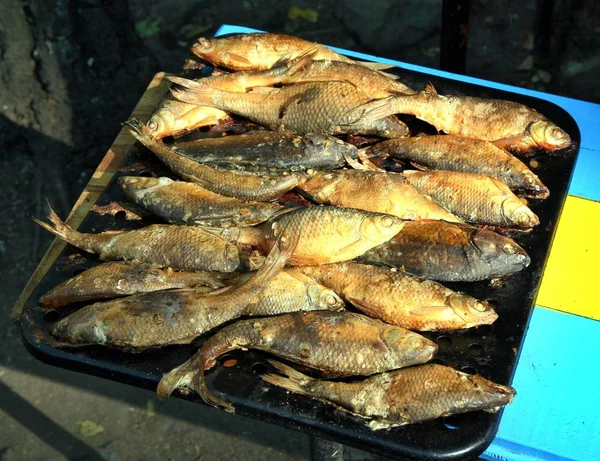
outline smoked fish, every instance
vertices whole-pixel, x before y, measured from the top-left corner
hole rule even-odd
[[[480,410],[494,412],[511,403],[517,392],[509,386],[497,384],[478,375],[471,375],[443,365],[435,364],[426,364],[380,374],[359,381],[347,382],[340,382],[317,379],[307,376],[288,366],[269,359],[270,364],[281,374],[268,373],[261,377],[267,382],[284,389],[316,399],[368,420],[367,424],[372,430],[386,429],[457,414]]]
[[[174,151],[159,140],[153,138],[149,131],[139,120],[133,118],[125,123],[134,137],[151,151],[175,173],[188,181],[194,182],[214,193],[245,200],[265,201],[275,198],[292,189],[299,183],[300,176],[294,173],[284,173],[278,176],[235,172],[217,169],[198,163]]]
[[[51,207],[47,224],[35,218],[34,221],[45,229],[72,245],[85,251],[99,255],[102,260],[134,260],[143,263],[185,271],[204,270],[227,272],[233,272],[240,264],[239,249],[222,238],[199,227],[171,225],[152,225],[132,231],[108,231],[96,234],[75,231],[61,220]]]
[[[389,140],[384,141],[363,150],[365,156],[389,156],[410,161],[416,166],[440,170],[448,170],[479,174],[495,178],[506,184],[511,190],[515,190],[536,198],[548,198],[549,190],[527,166],[507,151],[498,147],[491,142],[454,135],[432,135]]]
[[[389,241],[365,252],[357,261],[368,263],[377,263],[399,268],[406,272],[419,277],[439,281],[476,281],[505,276],[519,271],[527,267],[531,260],[525,251],[513,240],[493,232],[464,224],[422,220],[413,222],[407,222],[402,230]]]
[[[235,288],[208,293],[192,289],[184,289],[146,293],[93,304],[76,311],[56,323],[51,332],[54,337],[65,345],[74,346],[81,346],[93,344],[119,348],[135,351],[172,344],[187,344],[200,335],[244,314],[248,304],[253,298],[261,294],[269,283],[281,271],[293,249],[294,241],[289,239],[283,243],[280,238],[263,265],[252,278]]]
[[[245,201],[212,193],[196,184],[180,181],[174,181],[166,177],[157,178],[124,176],[119,179],[119,184],[128,199],[173,224],[181,224],[216,227],[235,227],[252,226],[265,221],[279,213],[287,211],[283,206],[273,203]]]
[[[191,386],[209,404],[222,407],[233,413],[233,406],[210,393],[205,383],[205,371],[213,367],[218,357],[229,351],[237,349],[258,349],[322,371],[332,376],[369,375],[425,362],[431,359],[437,349],[437,345],[419,334],[357,314],[346,312],[313,311],[287,314],[279,316],[239,321],[222,329],[204,343],[196,355],[182,365],[162,377],[157,389],[158,397],[165,397],[178,387]]]
[[[516,102],[467,96],[449,96],[439,95],[431,84],[426,89],[413,96],[400,95],[374,101],[364,106],[365,114],[362,120],[365,124],[393,114],[410,114],[433,125],[438,130],[450,134],[490,141],[502,148],[506,148],[514,152],[525,154],[534,150],[543,149],[549,151],[570,147],[572,143],[570,136],[563,130],[532,108]]]
[[[402,272],[353,262],[346,262],[316,266],[305,266],[297,269],[333,290],[364,313],[387,323],[418,331],[432,331],[462,329],[493,323],[498,317],[493,308],[485,301],[481,301],[465,294],[454,291],[430,280],[422,280]]]
[[[359,256],[369,249],[389,240],[401,230],[405,224],[397,217],[385,214],[369,212],[349,208],[337,207],[310,206],[291,210],[255,227],[223,229],[209,229],[233,243],[255,246],[264,253],[268,253],[281,232],[297,235],[302,234],[288,265],[317,265],[349,260]]]
[[[402,173],[406,179],[407,183],[417,188],[420,192],[429,196],[440,205],[460,218],[467,222],[505,227],[514,227],[524,229],[529,229],[539,224],[539,219],[504,183],[497,179],[477,174],[442,170],[423,171],[409,170]]]
[[[402,174],[373,171],[345,170],[338,170],[329,172],[320,171],[310,172],[299,185],[298,189],[315,201],[323,204],[354,208],[363,210],[390,214],[408,220],[426,219],[443,220],[451,222],[462,222],[462,220],[439,205],[429,197],[410,184]]]
[[[204,286],[210,289],[216,289],[224,286],[222,274],[204,271],[188,272],[177,272],[169,268],[160,268],[134,261],[129,262],[108,262],[93,267],[61,283],[40,298],[39,305],[43,308],[54,309],[68,304],[100,299],[107,299],[142,293],[179,288],[189,288]]]

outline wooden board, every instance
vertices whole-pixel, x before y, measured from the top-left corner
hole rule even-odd
[[[135,142],[127,129],[123,127],[107,152],[76,202],[66,221],[72,228],[77,229],[94,205],[115,173],[123,163],[129,150]],[[19,322],[22,311],[27,301],[39,283],[53,265],[67,244],[61,239],[55,237],[12,309],[11,317],[15,322]],[[168,90],[170,83],[164,78],[166,73],[160,72],[155,75],[130,116],[146,122],[154,109]]]

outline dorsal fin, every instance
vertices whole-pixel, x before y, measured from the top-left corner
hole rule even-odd
[[[425,89],[424,88],[424,93],[436,96],[438,96],[438,93],[431,82],[428,82],[428,83]]]

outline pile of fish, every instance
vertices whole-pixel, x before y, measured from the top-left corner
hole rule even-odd
[[[170,76],[174,86],[145,124],[135,118],[125,122],[132,135],[179,178],[121,176],[118,181],[125,197],[167,222],[133,230],[114,230],[95,234],[75,232],[51,210],[48,223],[35,221],[72,245],[108,261],[63,282],[40,299],[40,307],[54,310],[73,303],[89,303],[58,320],[50,332],[61,347],[100,345],[130,352],[202,340],[198,353],[162,378],[157,391],[162,398],[177,389],[197,392],[207,403],[233,411],[232,405],[210,391],[204,375],[227,351],[256,349],[320,373],[317,379],[275,360],[263,379],[272,385],[325,402],[366,419],[372,429],[387,428],[475,410],[496,411],[513,400],[514,389],[438,364],[427,364],[439,347],[417,332],[459,330],[491,324],[499,317],[489,302],[449,288],[438,282],[470,282],[505,277],[529,266],[529,255],[509,235],[531,231],[540,222],[523,197],[541,200],[549,196],[549,189],[516,155],[563,149],[572,144],[568,134],[531,108],[515,102],[438,94],[430,84],[421,91],[412,90],[378,64],[357,62],[314,43],[277,34],[248,34],[197,41],[191,52],[214,68],[212,75],[194,80]],[[428,123],[443,135],[414,135],[399,117],[407,114]],[[169,140],[205,127],[211,127],[196,140]],[[240,125],[243,133],[224,135]]]

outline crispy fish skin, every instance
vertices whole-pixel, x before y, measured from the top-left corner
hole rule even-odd
[[[261,171],[261,169],[274,168],[292,171],[304,171],[310,169],[332,169],[346,165],[346,157],[357,158],[357,148],[351,144],[346,143],[334,137],[316,134],[309,134],[301,137],[288,134],[265,131],[257,131],[244,134],[176,143],[172,146],[173,150],[199,162],[217,166],[221,168],[236,168],[249,171]]]
[[[516,102],[467,96],[448,96],[438,95],[433,86],[428,85],[426,89],[417,95],[409,96],[396,96],[375,101],[364,107],[366,113],[363,122],[371,121],[394,114],[410,114],[433,125],[438,130],[450,134],[490,141],[501,147],[519,153],[525,153],[537,149],[544,149],[549,151],[566,148],[572,146],[572,141],[568,134],[532,108]]]
[[[344,309],[344,302],[334,291],[318,283],[311,278],[291,268],[286,268],[267,284],[264,291],[250,302],[243,315],[256,316],[276,315],[301,311],[325,310],[338,311]],[[228,283],[237,286],[255,275],[252,273],[247,273]]]
[[[262,376],[264,380],[275,386],[319,400],[361,417],[369,420],[367,424],[373,430],[385,429],[467,412],[481,410],[495,413],[501,407],[511,403],[517,392],[511,387],[494,383],[478,375],[471,375],[440,364],[427,364],[384,373],[354,382],[340,382],[315,379],[305,375],[286,365],[271,360],[269,361],[282,375],[270,373]]]
[[[349,208],[337,207],[311,206],[294,210],[276,217],[256,227],[212,230],[231,242],[256,246],[266,254],[282,232],[300,236],[295,251],[287,264],[296,266],[325,264],[353,259],[368,250],[390,239],[403,228],[404,222],[397,217],[385,214],[369,212]]]
[[[178,175],[187,180],[196,183],[214,193],[246,200],[265,201],[275,198],[292,189],[298,184],[300,177],[294,173],[285,173],[279,176],[258,175],[247,173],[241,173],[216,169],[198,163],[174,151],[158,140],[152,137],[147,128],[138,120],[134,118],[125,123],[135,138],[154,153],[159,159]]]
[[[201,286],[205,286],[211,289],[216,289],[224,286],[221,274],[204,271],[190,272],[177,272],[169,268],[159,268],[133,261],[131,262],[108,262],[93,267],[63,282],[41,297],[39,301],[40,307],[51,309],[74,303],[100,299],[108,299],[142,293],[179,288],[191,288]]]
[[[288,210],[283,206],[273,203],[243,201],[235,198],[221,196],[204,189],[196,184],[180,181],[174,181],[166,177],[154,178],[125,176],[118,179],[119,183],[126,197],[131,201],[142,206],[154,214],[173,224],[181,224],[216,227],[235,227],[252,226],[265,221],[277,214]]]
[[[459,218],[440,206],[430,198],[408,183],[402,174],[373,171],[345,170],[339,170],[328,172],[318,171],[307,175],[297,188],[316,201],[323,204],[354,208],[363,210],[389,214],[408,220],[424,219],[445,220],[451,222],[463,222]]]
[[[388,140],[367,148],[364,151],[367,156],[390,156],[407,160],[426,167],[439,170],[449,170],[480,174],[495,178],[505,183],[510,189],[523,191],[537,198],[548,198],[549,190],[526,165],[504,149],[498,148],[492,142],[452,135],[434,135]]]
[[[503,183],[497,179],[477,174],[452,171],[414,171],[410,170],[402,173],[409,184],[413,185],[422,193],[428,195],[439,204],[465,221],[474,223],[487,224],[504,227],[515,227],[523,229],[529,229],[539,224],[539,218]]]
[[[403,229],[391,240],[368,251],[358,258],[359,262],[383,264],[399,268],[406,272],[419,277],[439,281],[476,281],[505,276],[519,271],[527,267],[531,260],[525,251],[513,240],[488,230],[480,229],[469,225],[439,221],[417,221],[406,223]]]
[[[49,218],[51,225],[34,218],[34,221],[47,230],[72,245],[85,251],[99,255],[102,260],[132,260],[163,267],[170,267],[175,270],[205,270],[225,272],[233,272],[240,264],[238,248],[222,238],[199,227],[168,225],[152,225],[132,231],[109,231],[96,234],[77,232],[62,221],[50,207]]]
[[[493,323],[498,317],[493,308],[485,301],[481,301],[462,293],[454,291],[430,280],[423,280],[398,271],[393,271],[380,267],[349,262],[316,266],[299,267],[300,271],[333,290],[364,313],[388,323],[412,330],[427,331],[462,329]]]
[[[372,100],[366,93],[350,83],[336,81],[332,82],[317,82],[285,86],[265,94],[255,93],[237,93],[220,90],[184,78],[170,78],[186,89],[171,89],[172,93],[176,98],[185,102],[209,106],[240,115],[275,131],[287,131],[301,135],[312,133],[335,135],[340,134],[357,134],[372,135],[388,138],[403,137],[409,134],[408,127],[399,120],[383,117],[363,124],[362,119],[365,112],[362,106]]]
[[[163,376],[156,390],[160,398],[170,395],[174,389],[183,386],[192,386],[209,405],[222,406],[228,411],[233,412],[233,407],[210,393],[206,385],[204,373],[215,365],[218,357],[229,351],[237,349],[256,349],[269,352],[285,359],[323,371],[333,376],[369,375],[425,362],[431,359],[437,349],[437,345],[419,334],[357,314],[346,312],[313,311],[287,314],[279,316],[239,321],[222,329],[204,343],[196,355],[187,362]]]
[[[69,346],[80,346],[94,344],[127,349],[133,351],[173,344],[188,343],[198,336],[242,315],[251,299],[261,294],[270,281],[282,270],[293,248],[294,241],[289,240],[284,248],[280,249],[281,240],[277,243],[261,268],[250,280],[238,287],[220,292],[207,294],[196,289],[184,289],[140,294],[105,302],[96,303],[82,308],[56,323],[51,332],[56,339]]]

